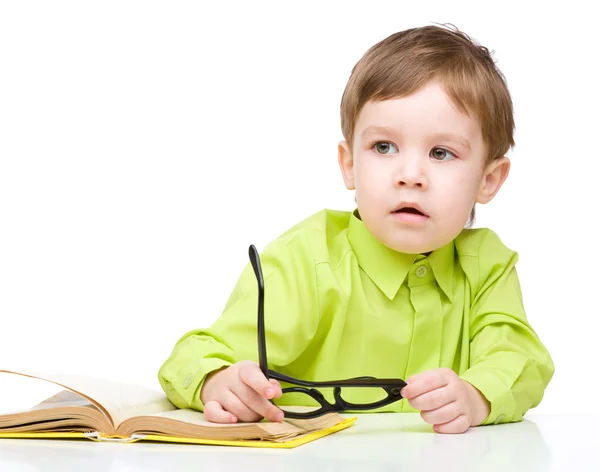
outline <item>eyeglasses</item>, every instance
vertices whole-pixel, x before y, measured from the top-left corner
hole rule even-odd
[[[295,386],[282,389],[283,393],[296,393],[308,395],[320,405],[315,410],[298,412],[283,410],[286,417],[299,419],[306,418],[314,418],[330,412],[339,412],[347,410],[355,410],[359,411],[376,409],[397,401],[403,398],[400,391],[407,383],[400,379],[379,379],[372,377],[360,377],[344,380],[315,382],[297,379],[272,370],[268,368],[266,347],[264,313],[264,281],[259,257],[257,249],[252,244],[249,248],[249,255],[258,283],[258,343],[259,365],[261,370],[267,379],[272,378]],[[350,388],[381,388],[388,395],[380,400],[368,403],[354,403],[344,400],[342,393],[343,387]],[[328,402],[325,397],[317,388],[333,388],[334,403]]]

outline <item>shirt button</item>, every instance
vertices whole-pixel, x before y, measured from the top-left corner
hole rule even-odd
[[[417,267],[416,272],[416,276],[420,278],[423,278],[427,273],[427,268],[423,265],[421,265]]]
[[[494,422],[494,424],[498,424],[503,420],[504,416],[503,414],[500,414]]]

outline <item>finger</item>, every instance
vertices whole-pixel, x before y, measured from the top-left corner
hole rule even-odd
[[[275,422],[280,422],[283,420],[284,414],[279,408],[274,405],[268,400],[242,382],[232,387],[232,391],[244,404],[247,408],[263,417]]]
[[[279,382],[275,379],[269,379],[269,383],[270,383],[272,388],[275,390],[275,394],[273,398],[278,398],[282,396],[283,395],[282,388]]]
[[[435,410],[456,400],[457,399],[454,391],[447,386],[445,387],[439,388],[414,397],[408,401],[413,408],[420,410]]]
[[[264,416],[248,407],[240,397],[233,391],[229,390],[223,396],[220,402],[225,410],[236,416],[239,421],[246,422],[255,422],[260,421]]]
[[[402,396],[405,398],[410,399],[436,389],[447,386],[452,376],[449,372],[456,376],[454,372],[449,369],[440,368],[427,371],[410,377],[407,381],[407,385],[401,391]]]
[[[449,422],[442,424],[435,424],[434,429],[437,433],[448,434],[458,434],[466,432],[470,426],[466,415],[461,415]]]
[[[204,406],[204,416],[206,419],[208,421],[216,423],[237,423],[237,417],[225,410],[223,408],[221,404],[215,401],[208,401]]]
[[[443,424],[449,422],[462,415],[462,413],[459,409],[458,402],[452,402],[440,408],[433,410],[427,410],[421,411],[421,416],[425,422],[436,425]]]
[[[274,387],[256,364],[247,364],[240,368],[239,373],[239,377],[243,383],[265,398],[269,399],[274,398],[276,391]]]

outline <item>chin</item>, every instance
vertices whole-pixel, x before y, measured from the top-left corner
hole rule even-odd
[[[395,245],[388,245],[389,248],[395,251],[407,254],[426,254],[433,251],[438,248],[420,245],[415,245],[397,244]]]
[[[438,248],[435,244],[431,243],[425,243],[421,240],[422,241],[413,241],[415,242],[404,240],[400,241],[387,239],[387,240],[382,241],[384,245],[393,250],[399,252],[407,254],[421,254],[430,252]]]

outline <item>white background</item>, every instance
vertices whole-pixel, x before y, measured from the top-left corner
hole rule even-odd
[[[529,319],[552,354],[557,371],[537,412],[585,412],[598,401],[599,279],[597,188],[599,106],[597,64],[599,42],[590,8],[572,1],[565,4],[522,2],[496,4],[456,2],[277,2],[76,1],[30,2],[3,2],[0,7],[0,368],[21,367],[42,371],[90,373],[158,388],[157,371],[179,337],[189,329],[208,325],[219,315],[246,261],[250,242],[260,249],[291,225],[322,208],[353,210],[353,194],[344,188],[337,164],[336,146],[340,139],[339,102],[352,67],[370,46],[400,29],[449,21],[492,50],[513,94],[517,132],[511,175],[495,201],[478,209],[477,226],[490,226],[521,258],[518,266]],[[0,410],[12,410],[43,398],[49,387],[34,381],[21,381],[0,374]]]

